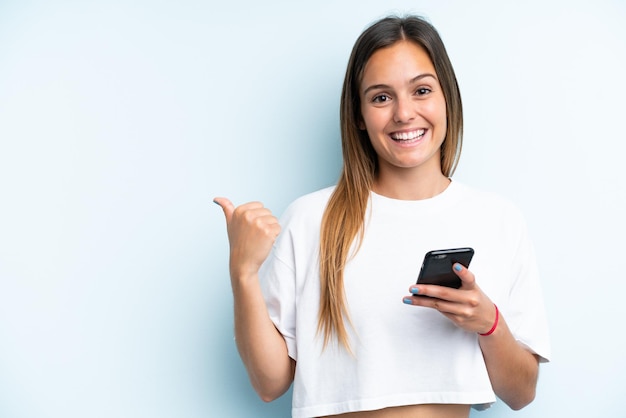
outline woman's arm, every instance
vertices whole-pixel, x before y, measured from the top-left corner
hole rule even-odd
[[[515,340],[508,327],[505,319],[500,315],[498,323],[494,331],[489,335],[478,337],[489,376],[496,395],[514,410],[519,410],[532,402],[535,396],[538,374],[538,359]],[[462,281],[461,289],[455,289],[433,285],[414,285],[410,287],[410,292],[415,295],[423,295],[431,297],[405,297],[404,302],[419,306],[431,307],[438,310],[458,326],[468,331],[483,334],[489,332],[495,323],[496,315],[495,305],[479,288],[472,273],[460,264],[455,264],[455,271]]]
[[[245,204],[236,208],[227,198],[216,198],[214,202],[221,206],[225,214],[230,247],[230,271],[234,302],[235,337],[239,353],[246,368],[252,385],[262,400],[268,402],[281,396],[290,386],[295,372],[295,361],[289,357],[285,340],[275,327],[269,316],[257,276],[261,265],[268,255],[274,242],[280,231],[278,220],[261,203],[255,202]]]
[[[504,318],[500,315],[498,325],[492,334],[485,336],[479,336],[479,342],[487,368],[493,388],[497,395],[514,410],[519,410],[533,401],[538,378],[538,358],[522,346],[515,340],[508,327]]]
[[[290,387],[295,371],[295,361],[288,356],[285,340],[271,321],[262,295],[257,276],[245,278],[232,275],[234,301],[235,335],[238,351],[247,370],[252,385],[262,400],[266,402],[272,401],[282,395]]]

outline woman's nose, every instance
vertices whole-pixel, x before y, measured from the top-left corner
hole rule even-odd
[[[409,98],[398,97],[396,100],[396,104],[394,114],[394,121],[397,123],[408,123],[414,119],[416,114],[415,105]]]

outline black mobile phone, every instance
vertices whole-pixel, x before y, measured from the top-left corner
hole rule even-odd
[[[460,279],[453,271],[453,267],[454,263],[459,263],[468,268],[474,253],[474,249],[467,247],[465,248],[459,248],[429,251],[425,256],[416,284],[432,284],[456,288],[460,288],[462,283]]]

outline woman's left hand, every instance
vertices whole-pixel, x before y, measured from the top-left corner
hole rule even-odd
[[[471,332],[482,333],[487,333],[495,323],[496,310],[493,302],[485,295],[477,284],[473,273],[459,263],[453,265],[453,270],[462,281],[461,287],[457,289],[436,285],[412,285],[409,289],[412,295],[403,298],[403,303],[432,308],[439,311],[459,327]]]

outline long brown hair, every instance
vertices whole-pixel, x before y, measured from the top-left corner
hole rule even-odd
[[[318,330],[324,336],[324,347],[335,336],[340,344],[350,351],[350,346],[344,318],[350,321],[344,293],[344,269],[351,252],[357,252],[364,233],[364,220],[371,188],[378,169],[377,157],[366,131],[358,127],[363,124],[359,91],[366,63],[375,51],[392,45],[400,40],[409,40],[421,46],[428,54],[433,64],[445,97],[447,126],[446,136],[442,144],[441,161],[442,173],[448,177],[452,175],[458,163],[462,142],[462,127],[463,123],[461,97],[455,75],[444,45],[435,28],[423,19],[415,16],[382,18],[365,30],[356,41],[351,54],[344,79],[340,109],[343,167],[339,180],[325,210],[321,227],[320,250],[320,276],[321,288]]]

